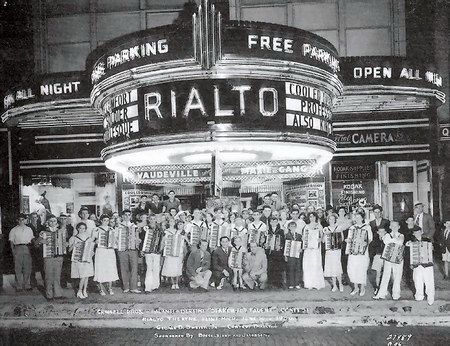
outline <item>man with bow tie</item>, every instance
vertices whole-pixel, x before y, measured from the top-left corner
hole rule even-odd
[[[228,265],[228,259],[231,249],[229,239],[226,235],[220,238],[220,247],[215,249],[212,255],[212,273],[215,286],[217,290],[221,290],[225,282],[226,278],[230,279],[232,272]]]
[[[200,288],[207,291],[210,278],[211,278],[212,272],[209,270],[211,262],[211,254],[207,251],[208,243],[206,240],[201,240],[196,249],[191,252],[186,263],[186,272],[190,282],[189,284],[192,289]]]

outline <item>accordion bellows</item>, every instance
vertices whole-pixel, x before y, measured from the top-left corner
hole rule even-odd
[[[433,263],[433,246],[431,242],[416,241],[418,242],[412,242],[410,246],[410,266],[416,267],[420,265],[431,264]]]
[[[66,234],[61,230],[57,230],[56,232],[46,231],[41,232],[40,236],[43,240],[43,258],[51,258],[57,256],[63,255],[67,253],[67,249]]]
[[[136,227],[132,226],[131,227],[122,225],[120,225],[118,229],[118,248],[117,246],[118,251],[135,250],[137,250],[138,245],[137,242],[137,231]]]
[[[110,228],[106,230],[100,227],[98,229],[98,247],[101,248],[116,249],[118,246],[118,240],[114,230]]]
[[[331,250],[341,250],[343,241],[343,236],[341,232],[334,232],[332,233],[326,233],[324,234],[325,242],[325,249],[326,251]]]
[[[284,256],[289,257],[301,258],[300,257],[300,256],[302,249],[302,243],[301,241],[291,240],[285,240]]]
[[[144,227],[145,235],[144,240],[142,244],[142,248],[141,250],[145,253],[159,253],[160,249],[161,233],[158,229],[153,229],[146,226]]]
[[[351,241],[347,244],[345,253],[348,255],[365,255],[368,245],[368,232],[365,228],[353,226],[350,227],[348,237]]]
[[[180,234],[170,234],[170,233],[166,235],[163,253],[164,256],[179,257],[181,256],[183,244],[183,236]]]
[[[398,264],[402,262],[403,258],[404,250],[404,245],[395,243],[390,243],[385,245],[381,258],[389,262]]]
[[[94,243],[92,239],[88,239],[85,241],[81,241],[74,244],[71,260],[74,262],[84,262],[91,263],[92,261],[94,247]]]

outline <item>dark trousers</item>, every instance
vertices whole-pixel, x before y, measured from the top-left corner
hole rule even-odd
[[[287,284],[290,288],[292,286],[296,286],[300,285],[302,275],[301,270],[302,266],[301,259],[299,258],[292,257],[288,257],[287,266]]]
[[[281,251],[272,251],[268,256],[268,281],[272,286],[277,287],[283,287],[283,274],[286,270],[286,263],[284,259],[283,252]]]
[[[213,270],[212,274],[214,283],[215,283],[216,288],[220,283],[223,278],[227,278],[226,277],[222,271],[214,270]],[[231,281],[232,277],[232,272],[229,268],[225,268],[225,270],[229,273],[229,277],[228,277]]]

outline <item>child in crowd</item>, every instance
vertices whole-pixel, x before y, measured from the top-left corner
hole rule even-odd
[[[332,247],[325,252],[325,256],[324,277],[332,277],[332,292],[336,292],[338,288],[336,281],[339,283],[339,288],[340,292],[343,292],[342,276],[343,270],[342,271],[341,254],[342,243],[343,237],[343,233],[336,223],[337,218],[337,214],[329,214],[327,218],[328,226],[324,228],[323,232],[324,234],[323,242],[325,243],[327,235],[334,237],[337,241]]]
[[[238,288],[245,289],[242,278],[244,257],[246,253],[246,248],[241,244],[243,244],[241,236],[236,236],[233,241],[230,253],[228,259],[228,265],[232,270],[233,272],[232,285],[235,292]]]
[[[424,298],[424,285],[427,297],[427,301],[430,306],[434,303],[435,292],[434,275],[432,252],[431,250],[430,256],[429,256],[423,260],[416,263],[411,263],[411,267],[413,268],[413,279],[416,291],[415,296],[415,301],[422,301]],[[427,246],[432,249],[432,242],[430,239],[423,237],[423,232],[420,228],[414,230],[414,240],[407,242],[406,246],[410,247],[410,251],[413,251],[412,247],[416,244],[421,242],[423,243],[427,243]]]
[[[88,297],[87,290],[88,281],[89,277],[94,276],[94,269],[92,261],[93,251],[86,257],[89,258],[85,261],[78,261],[72,260],[71,269],[71,278],[79,278],[80,280],[77,296],[78,298],[83,299]],[[94,239],[90,237],[90,234],[88,233],[86,224],[83,222],[81,222],[76,225],[77,234],[73,236],[69,239],[69,251],[72,252],[77,245],[82,242],[85,242],[85,247],[89,248],[90,243],[93,243]],[[93,249],[93,246],[90,248]]]

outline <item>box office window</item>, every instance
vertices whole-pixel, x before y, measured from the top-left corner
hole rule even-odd
[[[414,170],[412,166],[406,166],[404,167],[389,167],[389,183],[413,183],[414,181]]]

